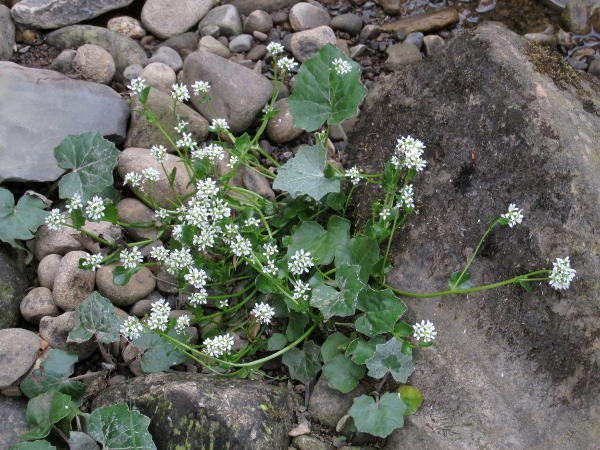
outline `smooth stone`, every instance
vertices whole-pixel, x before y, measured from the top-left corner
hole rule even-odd
[[[293,118],[288,108],[286,99],[278,100],[274,105],[274,109],[279,110],[278,114],[275,116],[270,118],[267,124],[266,130],[265,130],[268,137],[273,143],[283,143],[291,141],[301,135],[304,130],[293,126]]]
[[[386,49],[386,54],[389,56],[385,63],[385,67],[389,70],[395,70],[399,69],[405,65],[418,63],[423,59],[418,48],[414,45],[410,43],[402,43],[400,44],[396,44]]]
[[[156,279],[157,283],[156,288],[160,293],[167,294],[175,294],[179,292],[177,280],[175,276],[171,274],[162,266],[160,270],[156,275]]]
[[[435,35],[429,35],[424,37],[423,41],[425,53],[429,56],[431,56],[441,50],[445,43],[443,39],[439,36]]]
[[[93,44],[98,45],[108,51],[114,59],[117,71],[122,73],[127,66],[134,64],[146,65],[148,59],[144,51],[136,41],[120,33],[103,28],[89,25],[72,25],[55,31],[47,35],[46,39],[49,44],[61,50],[69,48],[77,48],[85,44]]]
[[[140,21],[134,18],[126,16],[121,16],[117,17],[114,17],[109,20],[107,24],[107,29],[117,32],[133,39],[140,39],[147,35],[146,31],[142,25]]]
[[[153,168],[163,175],[163,168],[153,159],[150,149],[140,148],[127,148],[122,151],[117,164],[117,171],[120,177],[124,178],[127,173],[134,171],[140,173],[145,169],[149,168]],[[173,192],[166,177],[162,176],[159,180],[151,183],[144,193],[145,196],[151,196],[158,206],[169,209],[173,207],[173,202],[177,203],[177,198]],[[172,157],[162,163],[170,174],[176,167],[177,169],[173,187],[180,198],[194,191],[194,186],[189,186],[190,180],[187,175],[185,167],[183,163],[177,161],[177,158]],[[140,194],[139,187],[130,187],[136,195]]]
[[[591,22],[590,18],[591,14],[590,7],[587,2],[579,0],[570,0],[566,5],[561,14],[561,20],[567,30],[577,35],[585,35],[590,33],[591,29]]]
[[[7,244],[1,243],[0,246],[0,311],[3,311],[0,315],[0,329],[11,328],[18,326],[23,321],[20,315],[19,306],[28,283],[23,263],[19,260],[15,251]]]
[[[118,143],[124,141],[129,113],[127,105],[115,91],[104,85],[71,79],[59,73],[48,70],[26,68],[9,62],[0,62],[0,90],[2,97],[0,104],[0,134],[3,138],[0,142],[0,181],[54,181],[65,172],[59,167],[54,156],[54,149],[66,136],[96,130],[109,140]],[[60,114],[56,113],[58,107]]]
[[[597,6],[592,8],[591,20],[591,24],[592,28],[596,33],[600,33],[600,6]]]
[[[9,328],[0,330],[0,360],[2,363],[0,366],[0,389],[11,385],[27,372],[35,363],[40,345],[39,337],[34,332],[19,328]]]
[[[258,61],[262,59],[267,53],[267,49],[265,45],[261,44],[259,44],[251,49],[247,54],[246,57],[250,60],[254,61]]]
[[[208,121],[199,113],[185,104],[178,104],[176,108],[177,119],[174,113],[173,99],[168,93],[155,89],[151,89],[147,99],[147,107],[152,112],[171,139],[175,142],[179,138],[175,128],[179,120],[187,122],[186,132],[191,134],[195,141],[199,143],[203,142],[208,135]],[[175,152],[166,136],[152,123],[139,113],[132,112],[131,122],[124,147],[150,148],[155,145],[163,145],[170,152]],[[131,111],[142,110],[142,105],[138,98],[134,97],[131,102]]]
[[[6,5],[0,5],[0,61],[8,60],[13,55],[13,48],[15,44],[15,26],[12,20],[10,10]]]
[[[249,14],[244,22],[243,27],[243,32],[252,35],[256,31],[267,34],[273,27],[273,21],[270,14],[268,12],[260,10],[256,10]]]
[[[298,61],[303,62],[309,59],[328,43],[335,45],[337,40],[334,32],[329,26],[322,26],[320,27],[304,31],[297,32],[292,35],[290,43],[291,52]]]
[[[150,416],[149,430],[158,449],[163,450],[170,448],[189,448],[189,442],[194,443],[194,448],[261,450],[285,450],[289,442],[288,432],[293,428],[294,410],[300,401],[290,390],[255,381],[175,372],[171,373],[155,373],[131,379],[126,382],[104,390],[95,398],[92,409],[125,401],[135,406],[141,413]]]
[[[600,77],[600,59],[595,59],[597,60],[592,61],[589,66],[587,72],[598,77]]]
[[[83,251],[73,251],[66,254],[62,259],[54,282],[53,293],[54,302],[57,306],[66,311],[71,311],[76,309],[94,290],[96,274],[91,270],[84,270],[79,268],[79,260],[90,255]]]
[[[420,50],[423,43],[424,37],[423,33],[419,32],[414,32],[409,34],[403,42],[404,43],[410,43],[414,45]]]
[[[263,42],[267,41],[268,37],[268,35],[264,33],[258,31],[254,31],[252,34],[253,37],[257,40],[261,42]]]
[[[203,36],[199,42],[198,50],[211,53],[223,58],[228,58],[231,56],[231,52],[227,46],[222,43],[217,39],[211,36]]]
[[[22,0],[12,8],[11,13],[15,22],[25,26],[25,28],[50,29],[55,29],[74,24],[97,17],[109,11],[125,7],[132,3],[134,0],[79,0],[75,2],[68,0]]]
[[[176,74],[172,68],[167,65],[160,62],[153,62],[144,67],[139,76],[141,79],[145,80],[145,84],[155,89],[168,94],[172,91],[172,85],[176,83],[177,79]]]
[[[367,46],[363,44],[359,44],[359,45],[354,46],[349,49],[351,58],[354,59],[358,58],[364,55],[367,51]]]
[[[407,35],[413,32],[419,31],[423,33],[445,28],[455,23],[459,23],[459,17],[457,9],[447,7],[416,15],[393,22],[385,23],[380,26],[381,31],[388,32],[395,32],[400,31]]]
[[[149,316],[151,313],[152,305],[157,300],[146,299],[142,299],[133,304],[129,310],[129,314],[136,317],[141,318],[147,315]]]
[[[70,49],[66,49],[61,52],[52,62],[47,69],[59,72],[65,74],[71,73],[73,70],[73,61],[77,53],[75,50]]]
[[[524,35],[524,39],[525,38],[539,45],[547,46],[552,47],[556,47],[557,43],[557,39],[553,34],[541,33],[528,33]]]
[[[39,263],[37,269],[37,273],[40,286],[53,290],[54,281],[61,261],[63,256],[58,254],[51,254],[44,257]]]
[[[149,64],[156,62],[159,62],[168,65],[175,73],[182,69],[183,65],[183,61],[181,57],[176,50],[166,46],[163,46],[158,48],[152,57],[148,61]]]
[[[76,55],[72,62],[72,66],[85,80],[103,84],[109,84],[112,80],[116,70],[115,63],[111,55],[106,50],[99,46],[91,44],[85,44],[76,50]]]
[[[162,39],[166,39],[184,33],[193,27],[208,14],[213,5],[214,0],[147,0],[144,4],[141,14],[141,20],[144,25],[153,35]]]
[[[218,39],[220,35],[220,30],[218,26],[216,25],[207,25],[200,30],[200,36],[202,37],[206,36],[210,36],[216,39]]]
[[[361,18],[356,14],[346,13],[347,14],[342,14],[333,18],[332,19],[329,25],[333,30],[337,30],[342,31],[347,33],[351,36],[359,35],[361,31],[363,26],[363,22]]]
[[[247,16],[252,12],[256,10],[261,10],[270,13],[274,13],[278,11],[288,9],[302,0],[233,0],[229,3],[233,6],[235,6],[239,14]]]
[[[249,51],[252,47],[253,41],[253,36],[246,34],[242,34],[235,37],[229,42],[229,50],[233,53],[245,53]]]
[[[141,267],[139,271],[133,275],[128,283],[123,286],[118,286],[113,283],[113,269],[121,264],[117,262],[102,267],[97,271],[96,278],[96,282],[99,292],[116,306],[121,307],[127,307],[148,296],[155,288],[156,282],[151,271],[146,267]]]
[[[163,47],[163,46],[168,47],[174,50],[181,56],[182,60],[184,59],[185,52],[192,52],[196,50],[198,46],[199,39],[198,35],[194,32],[188,32],[175,36],[171,37],[162,43],[156,46],[157,50]]]
[[[210,25],[215,25],[219,27],[220,35],[227,37],[236,36],[242,34],[243,28],[240,16],[235,6],[228,4],[213,8],[200,22],[198,30]]]
[[[213,54],[206,52],[196,52],[189,55],[184,62],[183,77],[185,84],[189,87],[196,81],[207,81],[211,86],[211,105],[218,117],[226,119],[230,127],[230,131],[235,134],[240,133],[247,129],[271,97],[273,90],[272,83],[265,77],[256,73],[251,70]],[[213,118],[212,113],[206,104],[200,104],[196,98],[192,96],[191,100],[194,106],[204,117]]]
[[[129,65],[123,72],[123,77],[127,80],[132,80],[136,78],[139,78],[143,68],[140,64]]]
[[[359,36],[361,40],[365,40],[365,41],[374,39],[378,37],[381,32],[380,26],[371,24],[366,24],[361,31]]]
[[[294,5],[289,12],[289,21],[294,31],[303,31],[329,25],[331,19],[327,10],[319,6],[304,2],[301,2]]]
[[[477,8],[476,6],[475,11],[481,14],[491,11],[495,8],[497,4],[497,0],[479,0],[478,3]]]
[[[273,191],[269,182],[265,176],[256,172],[252,170],[243,170],[243,182],[246,188],[247,189],[261,196],[270,201],[272,201],[275,199],[275,195]]]
[[[295,447],[300,450],[335,450],[335,447],[324,442],[313,436],[307,435],[295,436],[292,441]]]
[[[35,325],[39,325],[40,320],[44,317],[49,316],[55,317],[61,314],[61,312],[54,302],[52,291],[45,287],[39,287],[31,290],[23,299],[20,304],[20,310],[21,314],[26,321]]]
[[[0,394],[0,448],[9,449],[11,446],[22,442],[20,439],[20,435],[28,431],[27,421],[25,412],[27,407],[28,399],[24,398],[10,398]]]
[[[77,356],[79,361],[82,361],[90,356],[96,349],[98,345],[95,339],[91,339],[82,343],[68,342],[68,336],[75,326],[75,311],[68,311],[56,317],[52,317],[48,316],[41,319],[39,327],[40,337],[48,342],[49,346],[55,349],[59,349]]]
[[[116,205],[118,212],[118,220],[125,223],[137,223],[146,222],[157,223],[157,218],[155,213],[152,209],[142,202],[134,198],[125,198]],[[134,241],[153,240],[157,239],[157,231],[155,227],[147,228],[139,228],[125,227],[124,230]]]
[[[399,0],[380,0],[380,5],[383,9],[386,14],[391,16],[398,15],[401,13],[401,1]]]
[[[329,427],[334,428],[338,422],[348,411],[352,405],[354,398],[367,393],[367,388],[359,383],[353,390],[346,394],[343,394],[337,390],[330,387],[327,382],[325,377],[321,376],[313,388],[309,402],[308,409],[312,417],[319,422]]]

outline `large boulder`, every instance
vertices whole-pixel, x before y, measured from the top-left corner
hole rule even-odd
[[[75,80],[56,72],[48,70],[26,68],[9,62],[0,62],[0,90],[2,97],[0,104],[0,158],[0,180],[53,182],[65,171],[58,167],[54,154],[54,148],[67,136],[96,130],[100,132],[104,137],[117,143],[123,142],[125,138],[129,109],[125,101],[113,90],[107,86],[80,80]]]
[[[94,401],[93,409],[126,401],[151,419],[149,429],[159,450],[174,448],[206,448],[240,450],[283,450],[288,448],[289,440],[288,435],[294,420],[294,409],[299,403],[298,399],[290,390],[252,381],[176,372],[172,373],[157,373],[133,379],[102,391]]]
[[[11,328],[20,324],[22,320],[20,313],[20,302],[24,296],[24,292],[27,287],[28,282],[26,277],[24,265],[19,263],[14,251],[5,244],[0,244],[0,312],[0,329]]]
[[[144,5],[141,14],[141,19],[144,26],[158,38],[165,39],[184,33],[197,24],[211,9],[213,5],[213,0],[147,0]]]
[[[388,441],[386,449],[413,448],[564,449],[597,447],[600,437],[600,370],[600,243],[596,230],[600,221],[600,83],[591,77],[580,76],[565,66],[560,56],[533,45],[508,30],[488,22],[475,30],[462,33],[433,57],[386,77],[368,96],[359,122],[350,135],[350,164],[378,173],[400,136],[410,135],[425,141],[427,169],[415,179],[417,211],[392,246],[394,269],[388,276],[388,283],[405,291],[432,292],[447,290],[446,280],[453,271],[463,268],[487,227],[490,214],[499,217],[512,202],[524,210],[525,220],[513,229],[502,225],[488,237],[471,270],[474,285],[485,285],[541,268],[552,268],[551,260],[569,255],[578,275],[568,291],[554,291],[547,282],[535,283],[531,294],[517,285],[462,296],[421,299],[403,298],[409,307],[407,321],[431,319],[439,335],[433,347],[418,352],[411,382],[424,392],[425,403],[404,429],[396,431]],[[358,216],[370,217],[370,202],[381,194],[366,187],[356,195]]]

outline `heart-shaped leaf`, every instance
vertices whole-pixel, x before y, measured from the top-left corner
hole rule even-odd
[[[67,341],[81,343],[87,341],[95,334],[98,341],[104,343],[117,342],[120,338],[119,330],[124,320],[114,313],[114,306],[98,292],[94,290],[76,309],[74,327],[68,337]]]
[[[326,284],[322,284],[313,289],[310,302],[311,306],[317,307],[326,319],[336,316],[349,316],[354,314],[358,300],[358,295],[365,286],[359,277],[360,266],[345,266],[337,269],[335,281],[337,285],[338,290]]]
[[[359,382],[365,375],[366,369],[364,365],[358,365],[349,358],[346,357],[342,354],[338,354],[335,358],[323,366],[323,373],[328,381],[329,386],[343,393],[347,393],[354,389]]]
[[[406,383],[409,377],[415,369],[412,360],[412,355],[407,355],[402,352],[402,343],[394,337],[386,343],[377,345],[373,357],[366,361],[366,365],[369,370],[369,376],[379,379],[383,378],[387,372],[390,372],[395,381],[402,383]]]
[[[69,395],[62,394],[53,390],[31,399],[28,403],[26,411],[26,418],[29,431],[19,436],[24,440],[33,440],[45,438],[51,431],[52,425],[76,411],[77,407],[73,404]]]
[[[303,223],[294,233],[291,237],[292,242],[288,248],[287,255],[288,257],[292,256],[295,252],[302,249],[309,252],[315,258],[319,265],[326,265],[332,262],[335,254],[336,249],[343,245],[349,240],[350,222],[347,220],[337,216],[330,216],[326,231],[318,223],[310,221]]]
[[[463,275],[463,271],[457,271],[453,273],[448,281],[448,284],[451,289],[468,289],[472,287],[471,275],[466,271]]]
[[[321,364],[319,360],[319,355],[320,351],[319,347],[311,341],[306,341],[303,346],[303,349],[293,348],[284,354],[281,361],[288,367],[290,374],[292,378],[301,382],[306,383],[314,379],[321,369]]]
[[[376,240],[368,237],[356,237],[351,239],[342,246],[338,247],[335,253],[335,267],[342,267],[348,265],[355,265],[360,266],[360,279],[366,283],[372,271],[374,266],[379,260],[379,246]]]
[[[399,393],[403,401],[406,405],[407,409],[404,414],[406,416],[413,414],[418,410],[422,403],[424,398],[423,394],[417,387],[406,385],[400,387]]]
[[[372,337],[378,334],[386,333],[392,331],[396,322],[403,314],[407,310],[405,305],[390,289],[382,290],[374,290],[368,286],[359,293],[357,308],[365,312],[355,321],[356,330],[368,336]]]
[[[16,248],[24,248],[15,240],[28,240],[34,237],[33,233],[42,225],[49,213],[44,210],[44,203],[41,199],[26,194],[21,197],[15,208],[14,196],[9,190],[0,187],[0,239]]]
[[[106,449],[139,450],[156,450],[156,446],[153,441],[148,429],[150,422],[149,418],[135,410],[130,410],[126,403],[121,403],[97,409],[90,414],[88,428],[89,435],[101,444],[102,448]]]
[[[141,361],[141,367],[144,372],[148,373],[165,371],[174,365],[185,362],[187,356],[178,350],[171,343],[161,336],[149,330],[145,329],[140,335],[132,340],[135,347],[146,350],[143,355]],[[167,335],[179,340],[182,335],[178,335],[173,328]],[[185,335],[183,339],[187,342],[189,336]]]
[[[353,404],[349,411],[349,415],[353,418],[358,431],[384,438],[390,435],[394,430],[402,427],[404,423],[404,413],[407,408],[397,393],[387,393],[380,397],[378,404],[371,396],[363,395],[354,399]]]

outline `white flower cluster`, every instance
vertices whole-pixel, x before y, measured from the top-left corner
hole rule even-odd
[[[435,330],[435,326],[428,319],[427,321],[423,320],[421,323],[417,323],[413,326],[414,334],[415,338],[419,341],[423,341],[425,343],[430,342],[435,339],[437,333]]]
[[[225,132],[225,131],[229,130],[229,126],[226,120],[221,118],[214,118],[211,125],[209,128],[209,130],[216,133],[221,132]]]
[[[66,223],[66,219],[64,215],[60,211],[58,208],[51,210],[50,214],[45,218],[45,222],[47,226],[50,230],[54,230],[57,231]]]
[[[123,265],[124,269],[132,269],[137,267],[138,263],[143,262],[143,257],[137,246],[133,246],[131,251],[123,250],[120,255],[120,260]]]
[[[177,84],[177,83],[172,85],[172,90],[171,95],[173,99],[177,101],[182,102],[186,101],[190,99],[189,92],[187,88],[188,87],[183,84]]]
[[[392,156],[391,161],[397,170],[400,166],[410,169],[414,169],[421,172],[426,166],[426,161],[422,159],[423,150],[427,147],[420,140],[412,138],[410,135],[397,140],[397,144],[395,148],[395,155]]]
[[[385,208],[380,212],[380,216],[383,221],[386,221],[391,215],[391,209],[389,208]]]
[[[350,169],[345,170],[345,176],[348,177],[353,185],[357,185],[360,181],[362,177],[359,170],[356,166],[355,166]]]
[[[300,275],[303,273],[307,273],[311,270],[309,269],[314,266],[314,262],[310,255],[310,252],[306,252],[302,249],[297,251],[292,255],[288,264],[288,268],[292,274],[296,275]]]
[[[565,290],[569,288],[571,281],[575,278],[576,272],[570,265],[570,261],[568,256],[563,259],[558,257],[553,264],[553,269],[549,277],[550,279],[549,283],[554,289],[561,290]]]
[[[285,57],[283,57],[277,61],[277,67],[281,70],[287,72],[288,72],[294,69],[297,65],[293,58]]]
[[[202,289],[197,292],[191,294],[188,301],[190,305],[194,307],[206,304],[207,302],[207,297],[208,295],[205,289]]]
[[[190,317],[188,314],[177,317],[175,328],[174,328],[177,333],[180,334],[184,332],[185,328],[186,327],[190,325]]]
[[[339,75],[343,75],[347,73],[351,72],[352,69],[348,61],[347,61],[343,59],[339,58],[333,61],[333,67],[337,74]]]
[[[510,204],[507,214],[502,214],[501,217],[508,220],[508,224],[511,228],[517,224],[521,224],[524,217],[522,213],[523,209],[518,209],[515,204]]]
[[[192,267],[189,272],[189,273],[184,276],[184,279],[194,287],[194,288],[203,290],[207,282],[208,277],[206,273],[203,269],[199,269]]]
[[[82,207],[82,200],[80,195],[76,193],[74,193],[72,198],[68,202],[66,207],[69,212],[70,213],[75,210],[80,210]]]
[[[200,81],[196,81],[192,86],[193,91],[196,96],[202,95],[204,94],[208,94],[208,93],[210,89],[210,85],[208,82]]]
[[[212,357],[217,358],[221,356],[230,352],[233,346],[234,342],[233,336],[227,334],[225,335],[217,336],[211,339],[206,339],[204,342],[204,350],[206,354]]]
[[[86,214],[88,219],[95,220],[99,220],[104,217],[105,205],[104,200],[100,197],[94,195],[93,199],[87,202],[86,210]]]
[[[179,148],[195,148],[198,146],[197,145],[196,141],[192,138],[192,134],[183,132],[181,134],[181,138],[175,142],[175,145]]]
[[[214,163],[218,159],[223,160],[225,155],[224,150],[222,146],[216,143],[212,143],[206,146],[192,150],[191,157],[193,159],[199,160],[208,159]]]
[[[284,48],[282,44],[276,42],[272,42],[267,45],[267,51],[272,54],[271,55],[275,56],[280,54],[284,52]]]
[[[101,253],[97,253],[99,254],[92,254],[87,256],[84,261],[82,265],[89,270],[95,271],[100,268],[101,268],[101,263],[103,259],[103,257]]]
[[[415,209],[414,198],[414,193],[412,185],[406,185],[400,190],[399,194],[400,206],[401,206],[407,209]]]
[[[262,270],[265,275],[276,276],[278,270],[275,265],[275,261],[272,257],[278,254],[279,251],[276,245],[269,243],[264,246],[262,254],[265,256],[266,260]]]
[[[309,284],[299,280],[294,282],[294,288],[293,299],[296,300],[308,301],[309,297],[308,293],[311,291]]]
[[[258,323],[263,324],[268,324],[271,320],[275,313],[275,309],[265,303],[262,302],[255,305],[252,310],[251,313],[255,318]]]
[[[165,331],[167,327],[169,318],[169,314],[171,309],[167,302],[163,299],[159,299],[151,305],[151,313],[147,323],[147,326],[152,330],[156,330]]]
[[[167,149],[162,145],[155,146],[157,145],[151,147],[151,153],[155,161],[160,164],[168,160],[168,158]]]
[[[130,85],[127,85],[127,88],[131,90],[131,96],[138,95],[146,88],[145,81],[145,80],[140,78],[136,78],[131,80]]]
[[[143,327],[138,318],[134,316],[130,316],[122,325],[120,329],[120,332],[126,339],[131,340],[135,338],[139,338],[140,334],[143,330]]]

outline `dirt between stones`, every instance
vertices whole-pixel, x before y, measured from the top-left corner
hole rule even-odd
[[[514,228],[500,227],[487,240],[471,271],[475,286],[491,283],[544,267],[551,268],[550,260],[569,255],[580,276],[567,292],[556,292],[546,283],[536,285],[530,294],[517,285],[460,297],[406,299],[411,320],[432,319],[439,334],[435,347],[418,352],[412,383],[423,390],[426,400],[420,411],[389,439],[386,449],[405,448],[507,448],[553,449],[596,448],[599,441],[598,417],[600,309],[597,292],[598,280],[598,240],[593,231],[599,222],[597,181],[588,182],[591,174],[600,172],[600,152],[597,114],[588,114],[573,96],[584,94],[582,101],[598,105],[599,84],[584,78],[584,88],[562,93],[548,78],[536,73],[524,54],[526,45],[517,35],[488,23],[451,41],[443,53],[385,78],[368,97],[356,127],[349,137],[349,166],[356,165],[368,172],[380,172],[400,136],[411,135],[424,141],[428,166],[415,180],[417,211],[393,243],[394,267],[388,278],[391,285],[412,292],[433,292],[446,289],[450,273],[463,268],[486,229],[491,213],[497,218],[513,203],[524,209],[525,223]],[[363,223],[371,214],[370,202],[384,193],[364,185],[355,196],[356,223]],[[575,107],[582,121],[557,123],[558,109],[568,113]],[[590,148],[573,147],[573,132],[592,137]]]

